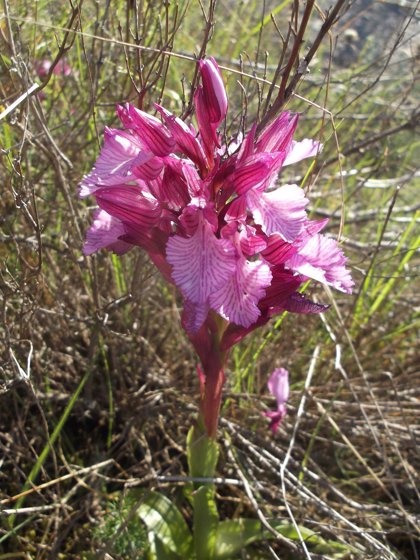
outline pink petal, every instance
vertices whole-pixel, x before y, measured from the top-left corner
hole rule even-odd
[[[258,140],[256,147],[259,152],[280,152],[288,153],[291,147],[293,135],[298,123],[298,115],[296,114],[290,118],[290,113],[284,112],[263,130]]]
[[[196,136],[184,121],[176,117],[164,108],[156,104],[154,104],[163,117],[168,128],[176,142],[176,147],[195,163],[197,164],[202,171],[206,169],[206,156],[204,151]]]
[[[324,312],[329,309],[329,305],[318,304],[307,299],[302,293],[296,292],[290,296],[286,301],[282,303],[281,308],[292,313],[307,314],[316,314]]]
[[[309,220],[305,223],[304,230],[303,234],[302,234],[301,238],[311,237],[316,234],[320,232],[328,223],[329,222],[329,218],[322,218],[324,219],[316,220]]]
[[[152,156],[150,158],[144,161],[138,163],[133,169],[133,174],[137,177],[142,180],[149,181],[157,178],[160,174],[164,166],[164,162],[163,159],[157,156],[153,156],[153,154],[149,154]]]
[[[276,399],[278,405],[286,403],[289,398],[290,393],[289,384],[289,373],[286,369],[282,368],[276,368],[272,373],[267,383],[268,388],[271,393]]]
[[[290,243],[286,242],[279,234],[275,233],[268,238],[268,243],[266,249],[263,250],[262,255],[265,260],[274,265],[279,264],[284,264],[297,250],[295,246]]]
[[[283,164],[284,165],[289,165],[300,161],[306,158],[312,157],[316,157],[321,151],[323,146],[320,142],[310,139],[305,139],[299,142],[293,141],[291,147],[291,148]]]
[[[203,87],[204,101],[210,121],[218,126],[225,117],[226,115],[228,102],[225,88],[220,70],[214,58],[211,57],[207,59],[199,61],[201,75]]]
[[[267,239],[265,235],[261,233],[257,233],[255,228],[251,226],[246,225],[242,229],[240,233],[240,247],[243,254],[248,257],[251,257],[265,250],[267,246]]]
[[[153,154],[162,157],[167,155],[173,151],[175,147],[175,141],[172,135],[162,123],[155,117],[136,108],[130,104],[117,107],[117,112],[121,120],[126,128],[134,129],[138,133],[142,140]]]
[[[221,287],[235,271],[235,251],[231,242],[227,240],[217,239],[213,232],[212,226],[202,217],[193,236],[188,238],[175,235],[168,240],[167,247],[167,260],[173,267],[172,278],[185,297],[195,304],[202,304],[206,302],[210,295]]]
[[[161,192],[162,202],[165,202],[170,209],[176,210],[180,210],[186,206],[190,201],[190,197],[188,191],[188,186],[183,171],[183,165],[174,163],[167,162],[161,184]]]
[[[251,190],[246,194],[248,205],[257,224],[261,225],[263,231],[268,235],[278,233],[285,241],[292,242],[298,237],[302,230],[305,222],[307,218],[305,208],[309,201],[305,198],[304,191],[296,185],[285,185],[273,191],[265,193]]]
[[[118,239],[125,233],[124,225],[117,219],[108,214],[103,210],[98,209],[94,214],[93,221],[86,234],[86,240],[83,249],[84,255],[89,255],[103,248],[113,251],[117,254],[121,255],[129,251],[132,245]]]
[[[262,312],[258,307],[258,302],[265,294],[265,290],[270,284],[272,276],[269,266],[260,261],[249,262],[242,256],[237,262],[235,272],[226,283],[210,296],[210,305],[215,310],[223,317],[231,322],[244,327],[248,327],[256,321]]]
[[[215,211],[212,203],[208,203],[202,199],[196,198],[192,199],[191,203],[183,209],[179,221],[187,235],[190,236],[194,235],[203,217],[209,226],[214,234],[217,230],[218,226],[218,217]]]
[[[184,164],[182,167],[182,171],[188,186],[188,192],[191,198],[200,196],[204,194],[204,187],[203,182],[200,178],[196,169],[196,168],[188,164]]]
[[[285,263],[287,267],[303,275],[323,283],[330,285],[336,289],[351,294],[354,283],[349,272],[345,267],[347,260],[336,241],[321,234],[316,234],[304,242],[303,246],[299,247],[297,252]]]
[[[211,122],[208,111],[202,86],[199,86],[194,95],[194,102],[199,130],[209,165],[211,165],[214,159],[214,151],[216,146],[221,147],[217,133],[217,124]]]
[[[229,180],[229,182],[233,183],[235,192],[239,195],[243,195],[253,188],[257,188],[264,184],[271,174],[271,171],[273,163],[273,158],[272,154],[260,153],[252,156],[243,163],[239,165]]]
[[[245,196],[239,196],[229,203],[225,216],[226,221],[244,221],[246,217],[247,213],[247,202]]]
[[[132,223],[124,224],[126,233],[122,239],[133,245],[137,245],[146,251],[152,261],[168,283],[172,283],[172,279],[171,274],[172,270],[171,266],[167,263],[165,249],[168,238],[168,234],[157,227],[151,229],[147,229]]]
[[[104,143],[99,156],[96,161],[92,172],[84,178],[80,185],[80,196],[83,197],[90,195],[101,186],[105,186],[123,183],[126,179],[132,175],[132,170],[135,166],[142,165],[154,156],[145,150],[143,144],[132,133],[120,130],[112,129],[106,127],[104,134]]]
[[[265,297],[260,302],[260,309],[273,309],[276,310],[270,314],[279,312],[277,310],[298,288],[302,284],[302,280],[299,276],[295,275],[290,271],[284,270],[283,266],[278,266],[278,265],[271,268],[271,270],[273,277],[272,281],[269,287],[267,288]]]
[[[184,307],[182,317],[182,325],[185,330],[189,333],[193,334],[197,333],[205,321],[209,312],[210,308],[207,302],[200,304],[195,304],[188,300],[184,300]]]
[[[276,368],[272,373],[267,383],[270,393],[276,398],[277,404],[277,411],[268,411],[263,414],[270,419],[270,428],[274,434],[277,430],[280,424],[286,415],[286,408],[285,404],[289,398],[290,391],[289,386],[289,372],[283,368]]]
[[[280,405],[276,411],[267,411],[262,414],[267,417],[271,420],[269,426],[273,434],[273,435],[277,432],[279,427],[281,423],[284,419],[286,415],[287,411],[285,405]]]
[[[147,229],[153,227],[158,221],[161,214],[161,208],[158,202],[154,199],[143,196],[139,188],[135,186],[127,185],[122,186],[108,187],[102,188],[95,192],[96,199],[99,206],[111,215],[117,218],[123,222],[133,223]]]
[[[257,127],[257,123],[254,123],[251,129],[247,134],[241,145],[238,155],[238,161],[244,161],[251,157],[254,152],[255,148],[255,138]]]

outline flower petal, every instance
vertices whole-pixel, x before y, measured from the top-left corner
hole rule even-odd
[[[284,264],[298,249],[292,244],[287,242],[282,238],[280,234],[275,233],[269,236],[267,245],[265,249],[263,250],[262,255],[265,260],[274,265],[280,264]]]
[[[133,168],[133,174],[140,179],[147,181],[153,180],[159,176],[164,166],[163,159],[149,152],[151,157],[145,161],[139,162]]]
[[[102,188],[95,192],[96,199],[99,206],[111,215],[117,218],[123,222],[133,223],[147,229],[153,227],[158,221],[161,214],[161,208],[158,202],[153,198],[143,196],[139,188],[135,186],[127,185],[108,187]]]
[[[304,139],[301,141],[292,141],[291,148],[283,164],[284,165],[289,165],[300,161],[306,158],[315,157],[321,152],[323,145],[319,142],[312,139]]]
[[[203,86],[204,100],[207,113],[212,124],[219,125],[226,115],[228,103],[227,96],[221,73],[219,68],[214,58],[210,56],[208,59],[199,61],[201,77]]]
[[[167,260],[173,267],[172,278],[185,297],[195,304],[202,304],[206,302],[210,295],[221,287],[235,271],[235,248],[229,240],[217,239],[213,232],[212,226],[202,217],[193,236],[188,238],[175,235],[168,240],[167,247]]]
[[[299,116],[297,113],[291,117],[290,112],[284,112],[263,130],[256,145],[257,150],[261,152],[280,152],[288,153],[291,147],[293,135],[297,126]]]
[[[229,182],[233,183],[235,192],[239,195],[243,195],[253,188],[257,188],[264,184],[270,175],[273,162],[273,157],[271,154],[261,153],[252,156],[238,166],[233,175],[229,178]]]
[[[117,106],[117,112],[121,120],[126,128],[133,129],[138,133],[142,140],[153,154],[163,157],[173,152],[175,145],[175,140],[171,134],[163,124],[155,117],[136,108],[129,103],[124,106]]]
[[[287,412],[285,405],[280,405],[276,411],[267,411],[262,414],[270,419],[269,427],[274,435],[278,430],[281,423],[285,417]]]
[[[289,384],[289,373],[287,369],[281,368],[276,368],[272,373],[267,383],[268,388],[270,392],[276,399],[278,405],[286,403],[289,398],[290,393]]]
[[[229,222],[232,221],[237,221],[244,222],[246,218],[247,214],[247,201],[245,196],[239,196],[231,201],[227,207],[227,210],[225,216],[225,220]]]
[[[167,162],[161,184],[160,193],[161,191],[162,202],[166,203],[170,209],[177,210],[179,211],[189,203],[190,199],[187,182],[183,173],[183,166],[180,162]]]
[[[342,251],[335,240],[320,234],[316,234],[305,241],[303,246],[299,247],[297,252],[289,258],[285,264],[286,267],[308,277],[329,285],[340,291],[351,294],[354,283],[349,272],[345,267],[347,260]]]
[[[124,225],[117,219],[113,217],[103,210],[99,209],[95,211],[92,224],[86,234],[86,240],[83,249],[84,255],[89,255],[103,248],[107,249],[121,255],[125,253],[131,249],[132,245],[118,239],[125,234]]]
[[[195,304],[188,300],[184,300],[184,307],[182,317],[182,325],[185,330],[189,333],[193,334],[197,333],[205,321],[207,317],[210,307],[207,302],[200,304]]]
[[[289,297],[289,296],[296,292],[297,288],[302,284],[302,280],[299,276],[295,275],[290,271],[284,269],[282,265],[278,265],[271,268],[271,270],[273,277],[270,286],[267,288],[265,297],[260,302],[260,309],[278,309]]]
[[[329,305],[318,304],[307,299],[303,294],[297,292],[293,294],[281,305],[282,309],[293,313],[306,314],[316,314],[321,313],[329,309]]]
[[[263,231],[268,235],[278,233],[285,241],[292,242],[297,238],[303,229],[304,224],[307,218],[305,208],[309,201],[306,198],[303,190],[296,185],[285,185],[275,190],[267,193],[261,193],[252,189],[247,194],[247,202],[256,223],[261,225]]]
[[[155,106],[162,116],[169,130],[172,134],[176,142],[176,150],[177,148],[196,164],[200,169],[202,171],[206,169],[206,155],[200,143],[190,128],[186,123],[159,105],[155,104]]]
[[[213,293],[210,297],[210,305],[215,310],[223,317],[231,322],[244,327],[248,327],[256,321],[262,312],[258,307],[258,302],[265,294],[265,290],[270,284],[272,276],[269,266],[261,261],[249,262],[243,256],[237,260],[235,273],[229,279],[218,291]]]
[[[206,155],[208,161],[211,167],[214,162],[214,151],[216,147],[220,148],[220,143],[217,132],[217,125],[211,122],[208,113],[204,95],[203,88],[199,85],[194,95],[194,102],[197,121],[200,135]]]
[[[100,187],[115,184],[122,184],[132,173],[132,169],[138,165],[142,165],[152,158],[153,154],[144,149],[144,146],[137,137],[129,132],[106,127],[104,133],[104,144],[93,168],[92,172],[83,179],[80,185],[80,196],[83,197],[90,195]]]

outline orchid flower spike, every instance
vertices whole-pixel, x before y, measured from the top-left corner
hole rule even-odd
[[[312,302],[298,290],[310,278],[350,294],[353,285],[344,254],[334,239],[320,233],[328,221],[310,221],[306,211],[309,201],[303,189],[295,184],[285,184],[277,179],[282,167],[317,155],[323,147],[319,142],[307,139],[293,140],[300,116],[284,111],[256,136],[256,123],[244,138],[239,138],[230,146],[224,146],[220,128],[226,116],[228,100],[220,69],[213,57],[198,61],[201,79],[194,98],[197,130],[164,108],[156,105],[159,116],[151,115],[127,103],[116,108],[122,128],[105,128],[103,148],[92,170],[80,183],[80,197],[94,196],[100,209],[94,214],[84,250],[87,255],[103,248],[122,254],[136,245],[145,250],[166,279],[177,286],[184,300],[183,325],[191,339],[201,332],[214,332],[216,322],[225,321],[220,350],[226,351],[250,332],[284,311],[299,313],[319,313],[326,310],[328,306]]]

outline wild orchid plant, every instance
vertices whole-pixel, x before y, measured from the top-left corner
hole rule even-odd
[[[201,84],[195,91],[194,102],[198,131],[160,105],[155,105],[161,120],[127,103],[116,108],[123,129],[106,128],[104,145],[92,171],[80,183],[80,196],[94,195],[99,208],[88,231],[84,251],[87,255],[104,248],[121,255],[137,245],[145,250],[166,280],[176,285],[183,297],[182,326],[198,354],[201,364],[198,368],[201,395],[199,421],[190,434],[188,444],[190,471],[193,476],[213,476],[217,458],[216,434],[226,365],[230,349],[248,334],[281,312],[320,313],[329,307],[309,300],[298,289],[310,278],[350,294],[353,283],[342,251],[334,240],[320,233],[328,220],[309,220],[305,209],[308,203],[304,190],[295,184],[278,184],[278,177],[283,167],[318,154],[322,147],[316,140],[292,140],[300,116],[285,111],[258,133],[255,123],[246,136],[226,144],[218,129],[226,117],[228,101],[221,73],[214,59],[199,60]],[[277,397],[278,411],[266,413],[271,419],[271,427],[274,432],[286,413],[285,404],[289,392],[287,370],[276,369],[270,378],[269,389]],[[197,558],[223,558],[212,544],[206,553],[193,551]],[[208,486],[202,486],[206,500],[199,499],[201,511],[211,510]]]

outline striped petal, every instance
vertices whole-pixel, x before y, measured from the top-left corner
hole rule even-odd
[[[182,164],[173,163],[172,164],[168,162],[165,169],[160,188],[162,199],[168,206],[172,210],[179,210],[185,207],[189,203],[190,199],[187,182],[183,173]]]
[[[268,238],[268,242],[266,248],[263,250],[262,255],[264,259],[273,265],[284,264],[297,250],[295,246],[290,243],[286,242],[279,234],[275,233]]]
[[[329,285],[340,291],[347,293],[351,293],[354,284],[349,271],[345,267],[347,260],[342,251],[335,240],[320,234],[316,234],[308,239],[288,261],[284,264],[289,268],[303,275]]]
[[[306,314],[319,314],[329,309],[329,305],[318,304],[307,299],[303,294],[297,292],[293,294],[281,305],[282,309],[293,313]]]
[[[293,242],[300,234],[307,218],[305,208],[309,201],[306,198],[302,189],[296,185],[285,185],[275,190],[265,193],[261,193],[253,189],[247,193],[247,202],[256,223],[260,225],[263,231],[268,235],[278,233],[286,242]]]
[[[227,96],[221,72],[214,58],[210,56],[208,59],[199,61],[201,75],[203,87],[204,100],[207,112],[211,123],[214,123],[217,127],[226,115],[228,103]]]
[[[285,270],[283,266],[273,266],[271,270],[273,277],[270,286],[267,288],[265,297],[260,302],[260,308],[265,310],[275,310],[281,306],[298,288],[302,283],[302,279],[298,276],[293,274],[291,271]],[[274,314],[271,311],[270,314]],[[278,311],[274,311],[275,314]]]
[[[156,225],[161,214],[161,208],[158,202],[153,198],[143,196],[139,188],[134,186],[126,185],[110,187],[102,188],[95,192],[95,196],[99,206],[108,213],[123,222],[132,223],[147,229]]]
[[[184,307],[182,317],[182,325],[185,330],[190,333],[194,334],[198,332],[205,321],[207,317],[210,307],[207,302],[200,304],[195,304],[188,300],[184,300]]]
[[[138,178],[145,181],[150,181],[154,179],[159,176],[164,166],[163,159],[150,153],[150,158],[144,161],[138,163],[133,169],[133,174]]]
[[[316,157],[323,147],[321,143],[317,141],[310,139],[305,139],[298,142],[292,140],[291,148],[283,164],[284,165],[289,165],[300,161],[306,158],[312,157]]]
[[[235,272],[235,248],[229,240],[219,239],[214,235],[212,226],[202,217],[193,236],[188,238],[175,235],[168,240],[166,249],[168,262],[173,266],[172,278],[185,297],[195,304],[202,304],[206,302],[211,294],[217,291],[229,278]]]
[[[124,225],[117,219],[113,217],[103,210],[98,209],[94,215],[92,224],[86,234],[86,240],[83,249],[84,255],[89,255],[103,248],[105,248],[120,255],[126,253],[133,245],[120,240],[119,238],[125,234]]]
[[[296,114],[291,117],[289,112],[282,112],[280,116],[264,129],[261,134],[256,145],[257,150],[261,152],[280,152],[288,153],[291,147],[293,135],[297,126],[298,120],[298,115]]]
[[[239,196],[247,193],[250,189],[262,187],[269,178],[271,174],[274,161],[272,154],[260,153],[252,156],[237,168],[229,180],[234,186],[234,190]]]
[[[134,135],[129,132],[113,129],[106,127],[104,134],[104,144],[98,157],[91,173],[84,178],[80,185],[80,196],[84,197],[89,195],[96,191],[99,187],[122,183],[132,176],[132,171],[134,167],[144,164],[152,158],[153,154],[147,151],[142,143]]]
[[[175,145],[175,140],[171,134],[163,124],[155,117],[136,108],[130,104],[117,107],[117,112],[122,122],[126,128],[134,129],[141,139],[147,146],[152,153],[158,156],[163,157],[173,152]]]
[[[261,261],[249,262],[243,256],[237,260],[235,273],[230,278],[219,290],[211,295],[210,300],[211,307],[215,310],[223,317],[231,322],[246,328],[256,322],[261,313],[258,304],[261,298],[264,297],[266,288],[271,284],[272,275],[269,266]]]
[[[206,157],[203,149],[196,136],[187,124],[179,118],[175,116],[164,108],[156,104],[154,104],[164,119],[168,129],[172,134],[176,142],[176,149],[182,152],[197,165],[202,171],[206,169]]]

